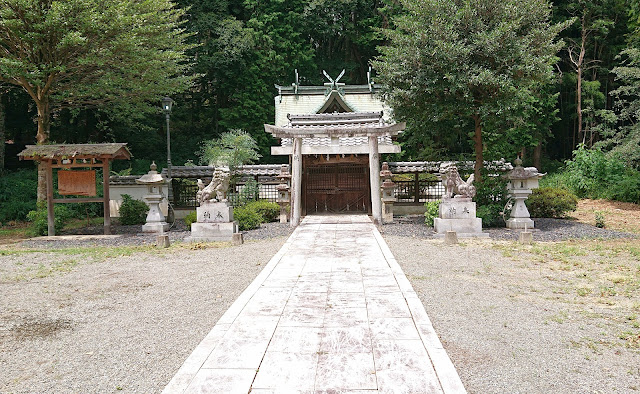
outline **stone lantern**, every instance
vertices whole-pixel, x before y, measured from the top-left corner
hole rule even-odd
[[[390,170],[387,162],[383,162],[381,171],[380,176],[383,180],[381,187],[382,193],[382,221],[384,224],[393,222],[393,205],[395,201],[394,192],[395,184],[391,179],[393,174]]]
[[[290,183],[291,175],[289,172],[287,165],[281,165],[280,172],[277,178],[280,182],[277,186],[277,191],[278,193],[276,201],[280,207],[280,223],[287,223],[289,218],[290,210]]]
[[[165,182],[165,178],[157,172],[157,165],[152,161],[149,172],[138,179],[136,179],[136,183],[147,186],[147,194],[143,197],[145,201],[149,206],[149,211],[146,218],[146,224],[142,226],[142,233],[162,233],[169,230],[170,226],[165,220],[165,218],[160,209],[159,205],[164,198],[162,191],[162,187]]]
[[[535,167],[522,167],[522,160],[518,158],[515,161],[516,167],[507,174],[509,181],[507,187],[511,196],[514,198],[515,202],[511,212],[510,218],[506,222],[506,226],[511,229],[529,229],[534,228],[534,221],[530,218],[530,214],[524,202],[532,192],[532,189],[538,188],[539,184],[539,179],[546,174],[540,174]]]

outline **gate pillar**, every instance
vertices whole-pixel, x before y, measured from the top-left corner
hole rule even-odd
[[[292,188],[291,193],[292,205],[291,220],[290,227],[296,227],[300,222],[301,215],[302,185],[302,141],[301,137],[294,137],[293,140],[292,165]]]
[[[378,140],[377,136],[368,136],[369,147],[370,185],[372,214],[375,224],[381,224],[382,214],[381,208],[380,183],[380,168],[379,157]]]

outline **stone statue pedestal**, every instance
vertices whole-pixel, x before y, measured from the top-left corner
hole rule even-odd
[[[453,198],[444,198],[439,207],[439,217],[434,219],[434,228],[436,237],[444,237],[447,231],[455,231],[458,237],[488,237],[490,234],[482,232],[482,219],[476,217],[476,203],[470,198],[461,198],[455,197]]]
[[[228,202],[217,202],[205,201],[196,209],[197,213],[197,223],[192,223],[191,228],[191,236],[185,240],[189,242],[209,242],[220,241],[229,242],[233,240],[234,234],[238,233],[237,223],[233,221],[233,207],[229,206]]]

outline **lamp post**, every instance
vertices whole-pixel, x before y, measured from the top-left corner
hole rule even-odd
[[[170,137],[170,116],[173,100],[169,97],[164,97],[162,100],[162,107],[164,114],[165,112],[166,120],[167,144],[167,174],[169,179],[172,179],[171,172],[171,160]]]

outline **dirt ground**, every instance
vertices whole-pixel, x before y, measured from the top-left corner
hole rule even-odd
[[[595,218],[596,212],[600,212],[604,215],[605,228],[615,230],[636,233],[640,233],[640,205],[636,204],[615,201],[582,199],[578,203],[576,211],[569,213],[569,217],[574,218],[579,221],[588,224],[595,225]]]

